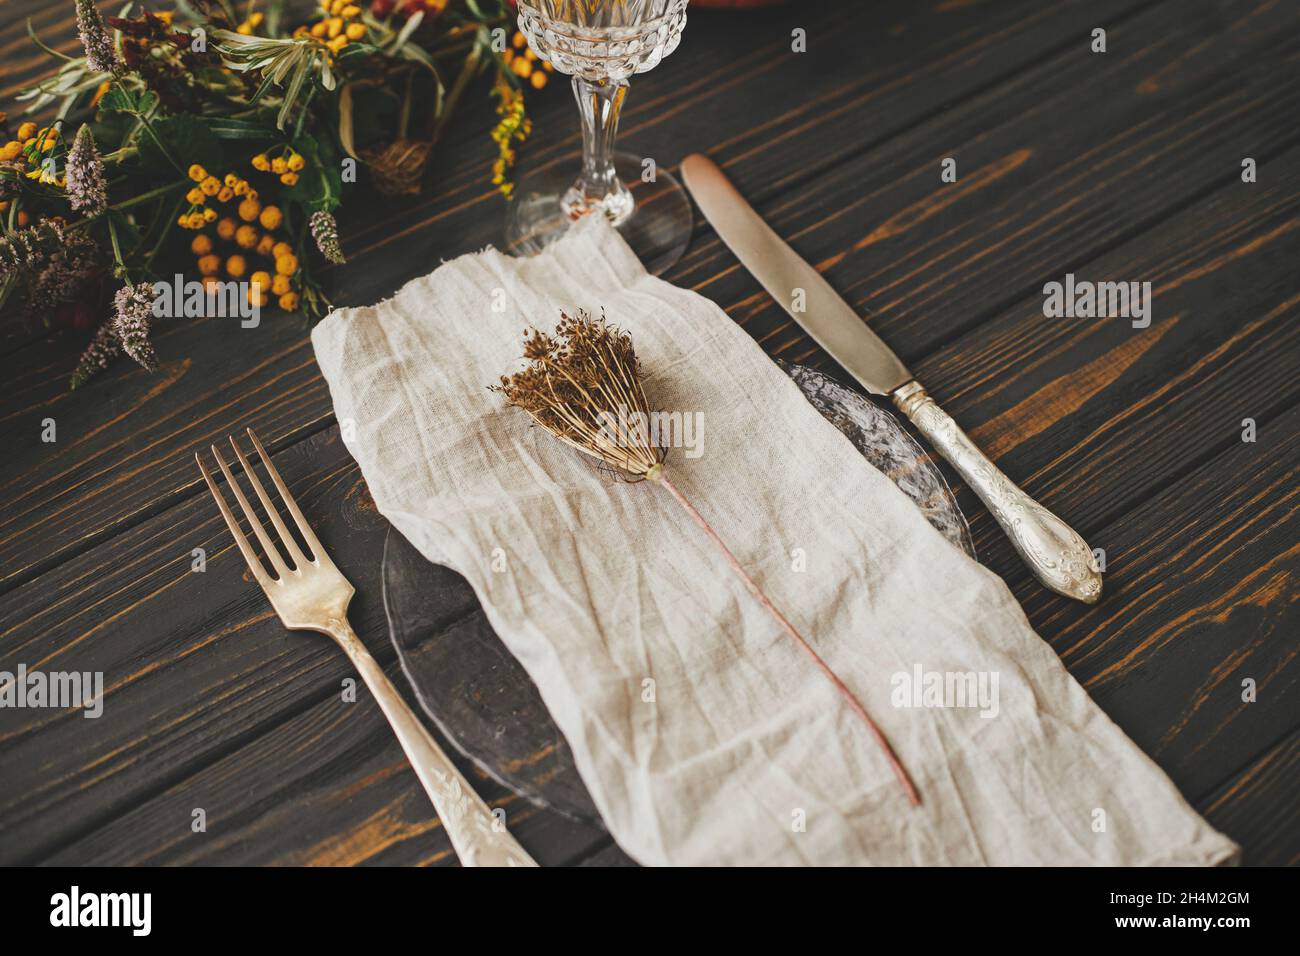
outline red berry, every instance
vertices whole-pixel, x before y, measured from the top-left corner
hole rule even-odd
[[[395,5],[395,0],[372,0],[371,7],[371,11],[374,16],[379,19],[385,19],[393,12]]]

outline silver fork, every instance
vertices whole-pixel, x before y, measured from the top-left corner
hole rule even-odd
[[[236,520],[199,454],[194,455],[206,482],[255,579],[265,591],[283,624],[290,630],[309,630],[330,635],[348,656],[386,716],[442,822],[463,866],[537,866],[470,786],[406,704],[350,626],[345,614],[355,589],[336,568],[314,534],[251,427],[247,434],[314,558],[308,560],[290,534],[233,435],[229,439],[246,476],[278,534],[280,544],[293,566],[288,565],[265,529],[215,445],[210,448],[228,484],[276,573],[269,575]]]

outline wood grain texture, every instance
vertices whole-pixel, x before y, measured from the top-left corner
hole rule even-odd
[[[1300,863],[1300,816],[1295,811],[1295,795],[1300,786],[1300,733],[1294,733],[1228,780],[1212,794],[1197,803],[1197,808],[1211,824],[1226,832],[1236,833],[1246,847],[1243,864],[1264,866],[1296,866]]]
[[[977,501],[959,488],[983,560],[1009,582],[1032,623],[1113,719],[1166,770],[1194,804],[1245,847],[1245,863],[1295,863],[1300,855],[1296,818],[1296,499],[1300,198],[1298,7],[1273,0],[934,4],[886,3],[796,5],[750,15],[694,12],[680,51],[632,85],[623,142],[668,165],[697,149],[715,157],[759,210],[857,306],[1006,472],[1108,552],[1107,596],[1091,610],[1049,595],[1031,581]],[[193,449],[250,424],[259,431],[326,546],[359,592],[351,619],[374,654],[394,673],[380,606],[379,565],[385,527],[342,443],[301,322],[272,316],[247,334],[216,322],[175,324],[158,334],[159,373],[118,366],[75,396],[63,388],[80,343],[57,336],[0,337],[0,441],[0,665],[105,671],[105,715],[0,709],[0,863],[452,863],[446,838],[374,706],[338,700],[348,666],[326,641],[284,633],[247,574],[193,467]],[[486,110],[467,109],[434,164],[435,190],[413,204],[372,207],[343,226],[350,263],[325,274],[339,302],[371,302],[445,258],[499,240],[501,209],[483,176],[491,155]],[[687,255],[667,278],[716,299],[771,354],[836,370],[701,224]],[[1041,285],[1070,271],[1082,278],[1153,282],[1156,314],[1148,330],[1114,320],[1044,320]],[[505,803],[522,842],[545,863],[615,864],[623,857],[597,830]],[[27,10],[45,39],[71,40],[72,4],[11,0],[0,25],[0,90],[20,87],[44,67],[22,34]],[[538,101],[533,156],[547,159],[575,145],[573,102],[560,90]],[[809,30],[809,54],[788,52],[793,25]],[[1088,32],[1106,26],[1109,53],[1089,53]],[[57,419],[59,442],[38,442],[41,418]],[[1259,160],[1259,182],[1240,183],[1242,157]],[[956,158],[958,182],[939,183],[938,163]],[[188,829],[193,807],[209,811],[207,834]],[[189,572],[193,547],[207,549],[207,572]],[[1244,417],[1257,420],[1258,442],[1239,441]],[[1259,683],[1256,703],[1240,701],[1245,677]]]

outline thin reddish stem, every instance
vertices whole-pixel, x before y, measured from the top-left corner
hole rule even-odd
[[[887,740],[859,700],[775,606],[744,569],[731,551],[694,506],[672,482],[660,472],[655,479],[667,490],[722,552],[730,566],[746,585],[749,591],[808,656],[827,678],[865,724],[883,751],[899,782],[913,805],[919,805],[921,801],[915,786]]]

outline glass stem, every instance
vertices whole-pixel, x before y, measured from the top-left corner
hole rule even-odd
[[[631,193],[618,177],[614,161],[614,146],[621,109],[628,89],[627,79],[592,81],[575,75],[572,82],[581,117],[583,145],[582,173],[562,201],[566,212],[571,219],[577,219],[599,207],[615,225],[627,218],[633,207]]]

